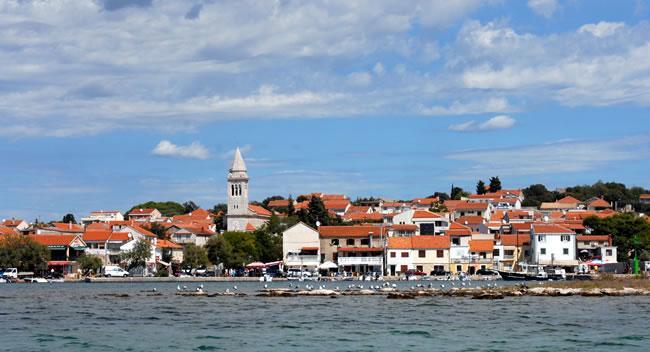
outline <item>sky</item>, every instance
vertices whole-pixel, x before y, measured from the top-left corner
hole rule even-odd
[[[295,196],[311,192],[343,193],[353,198],[367,196],[409,199],[449,190],[452,184],[474,191],[476,180],[499,176],[505,188],[519,188],[542,182],[551,189],[603,180],[650,188],[650,0],[496,0],[368,1],[64,0],[7,0],[0,2],[0,218],[55,220],[70,212],[81,218],[93,210],[125,210],[143,201],[192,201],[207,208],[226,200],[226,177],[235,147],[240,146],[249,170],[251,199],[260,201],[271,195]]]

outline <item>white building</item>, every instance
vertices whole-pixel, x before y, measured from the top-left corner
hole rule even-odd
[[[408,210],[394,216],[392,222],[395,225],[405,225],[410,224],[415,225],[419,228],[417,232],[421,235],[436,235],[443,234],[449,227],[449,220],[445,216],[425,210]]]
[[[81,219],[82,223],[85,225],[98,222],[123,221],[124,221],[124,217],[121,212],[113,210],[102,210],[98,211],[92,211],[89,216]]]
[[[130,211],[128,215],[129,220],[132,220],[140,222],[157,222],[162,220],[162,215],[160,211],[154,208],[138,208]]]
[[[531,227],[531,264],[566,266],[577,266],[578,262],[576,258],[576,234],[575,232],[557,224],[533,224]]]
[[[301,222],[300,222],[283,232],[283,259],[285,267],[290,268],[295,268],[313,270],[317,268],[320,263],[320,241],[318,231]]]

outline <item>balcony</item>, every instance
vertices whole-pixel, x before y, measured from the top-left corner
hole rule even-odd
[[[381,266],[383,262],[383,258],[380,256],[370,256],[366,257],[338,257],[338,262],[339,266],[352,265],[366,265]]]
[[[286,266],[318,266],[320,263],[319,257],[316,255],[294,255],[290,254],[286,256],[284,261]]]

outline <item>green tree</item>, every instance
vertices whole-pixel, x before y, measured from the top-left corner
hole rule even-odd
[[[430,209],[430,211],[434,212],[435,213],[443,213],[448,211],[448,208],[440,202],[437,202],[433,203]]]
[[[207,253],[208,258],[210,262],[216,265],[221,264],[226,268],[232,268],[236,266],[241,264],[241,262],[237,262],[235,257],[234,250],[230,242],[220,235],[216,236],[212,236],[208,241],[205,246]]]
[[[100,272],[103,264],[102,260],[98,256],[92,255],[83,254],[77,258],[77,262],[79,266],[82,271],[84,276],[88,276],[92,273],[96,274]]]
[[[206,249],[202,247],[193,244],[189,244],[184,247],[183,262],[182,266],[185,270],[190,270],[203,267],[207,267],[210,263],[207,253]]]
[[[166,239],[167,237],[166,229],[164,225],[160,223],[151,223],[148,228],[148,230],[156,235],[158,239]]]
[[[485,194],[486,193],[486,189],[485,184],[482,180],[480,180],[477,182],[476,189],[476,194],[481,195]]]
[[[222,236],[228,241],[233,248],[231,262],[232,268],[240,268],[249,263],[256,260],[259,260],[259,251],[255,235],[253,233],[245,232],[225,232]]]
[[[126,252],[122,254],[122,259],[128,263],[128,267],[129,269],[145,267],[147,262],[151,257],[151,251],[152,247],[150,241],[140,239],[136,242],[131,250]]]
[[[522,190],[524,196],[524,200],[522,203],[523,206],[528,206],[539,207],[542,202],[552,202],[556,201],[559,197],[559,193],[550,191],[542,184],[534,184],[527,187]]]
[[[469,195],[469,193],[464,191],[461,187],[452,187],[451,195],[451,199],[454,200],[459,200],[463,197],[465,197]]]
[[[628,252],[635,247],[633,241],[634,236],[638,234],[639,242],[639,248],[642,252],[643,259],[648,259],[648,252],[650,249],[650,224],[645,219],[629,213],[625,213],[603,218],[599,218],[594,216],[584,219],[583,224],[586,228],[592,229],[592,234],[603,235],[607,235],[611,234],[613,238],[613,244],[617,247],[618,261],[626,261],[629,259]]]
[[[496,192],[501,190],[502,189],[501,182],[498,176],[495,176],[490,178],[489,191],[492,192]]]
[[[6,268],[9,267],[15,267],[22,271],[26,271],[41,272],[47,269],[47,263],[50,257],[50,252],[47,247],[38,243],[28,236],[16,235],[4,235],[0,240],[0,267]]]
[[[214,219],[214,223],[216,226],[216,231],[220,232],[221,231],[225,231],[227,227],[226,220],[225,222],[226,218],[225,216],[227,212],[227,204],[220,203],[214,206],[212,211],[215,216]]]
[[[316,223],[319,222],[321,226],[325,226],[330,225],[333,223],[328,212],[325,207],[323,202],[321,198],[317,197],[312,197],[309,203],[307,211],[303,211],[299,212],[300,220],[312,227],[315,228],[317,227]]]
[[[259,253],[257,260],[264,262],[268,262],[280,260],[282,259],[282,238],[280,230],[281,230],[280,225],[275,225],[278,232],[272,232],[270,223],[258,229],[253,233],[255,237],[256,243]]]
[[[154,208],[159,210],[163,216],[169,217],[177,215],[185,214],[185,207],[179,203],[171,201],[163,202],[148,201],[144,203],[138,204],[134,206],[126,212],[126,214],[130,213],[132,210],[137,209]]]
[[[441,202],[447,201],[446,200],[450,199],[450,197],[447,193],[443,192],[435,192],[434,194],[427,197],[428,198],[439,198],[437,199]]]
[[[287,216],[291,216],[295,215],[295,210],[294,201],[290,195],[288,199]]]
[[[75,224],[77,223],[75,218],[73,214],[69,213],[62,218],[62,222],[65,223],[71,223]]]
[[[186,202],[182,204],[182,205],[184,209],[184,213],[186,213],[186,214],[194,211],[200,208],[199,207],[199,206],[192,201],[190,200]]]

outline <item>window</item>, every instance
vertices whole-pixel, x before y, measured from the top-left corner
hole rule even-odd
[[[500,256],[500,249],[496,248],[494,249],[493,250],[493,257],[496,257]]]
[[[569,253],[569,248],[563,248],[563,255],[568,255]]]
[[[538,235],[538,242],[545,242],[545,235]]]
[[[370,240],[368,239],[361,239],[360,242],[361,245],[370,245]]]
[[[401,265],[400,267],[400,271],[403,272],[409,271],[408,270],[408,266],[406,265]]]
[[[435,233],[435,225],[432,223],[424,223],[420,224],[420,234],[423,235],[434,235]]]
[[[562,235],[561,237],[561,241],[564,242],[569,242],[570,240],[570,235]]]
[[[391,258],[395,258],[396,256],[396,252],[390,252],[390,256]]]
[[[540,248],[540,254],[542,255],[546,255],[546,248]]]
[[[423,270],[423,266],[419,265],[417,267],[416,265],[416,269],[418,272],[422,272]]]
[[[613,253],[612,249],[606,249],[606,256],[612,256],[613,254]]]
[[[407,258],[409,257],[409,253],[407,252],[401,252],[401,257],[403,258]]]
[[[339,239],[333,239],[330,241],[330,245],[333,246],[338,246],[339,244]]]
[[[456,267],[456,271],[458,272],[462,272],[462,265],[457,265]]]
[[[507,257],[511,256],[510,257],[514,256],[514,250],[504,250],[504,255]]]
[[[346,241],[346,245],[350,246],[354,246],[355,244],[355,240],[353,239],[347,239]]]
[[[455,245],[460,245],[460,238],[458,237],[452,237],[452,244]]]
[[[418,253],[419,258],[425,258],[426,256],[426,251],[424,250],[419,250]]]
[[[436,253],[436,257],[439,258],[443,258],[444,256],[444,251],[442,250],[437,250]]]

